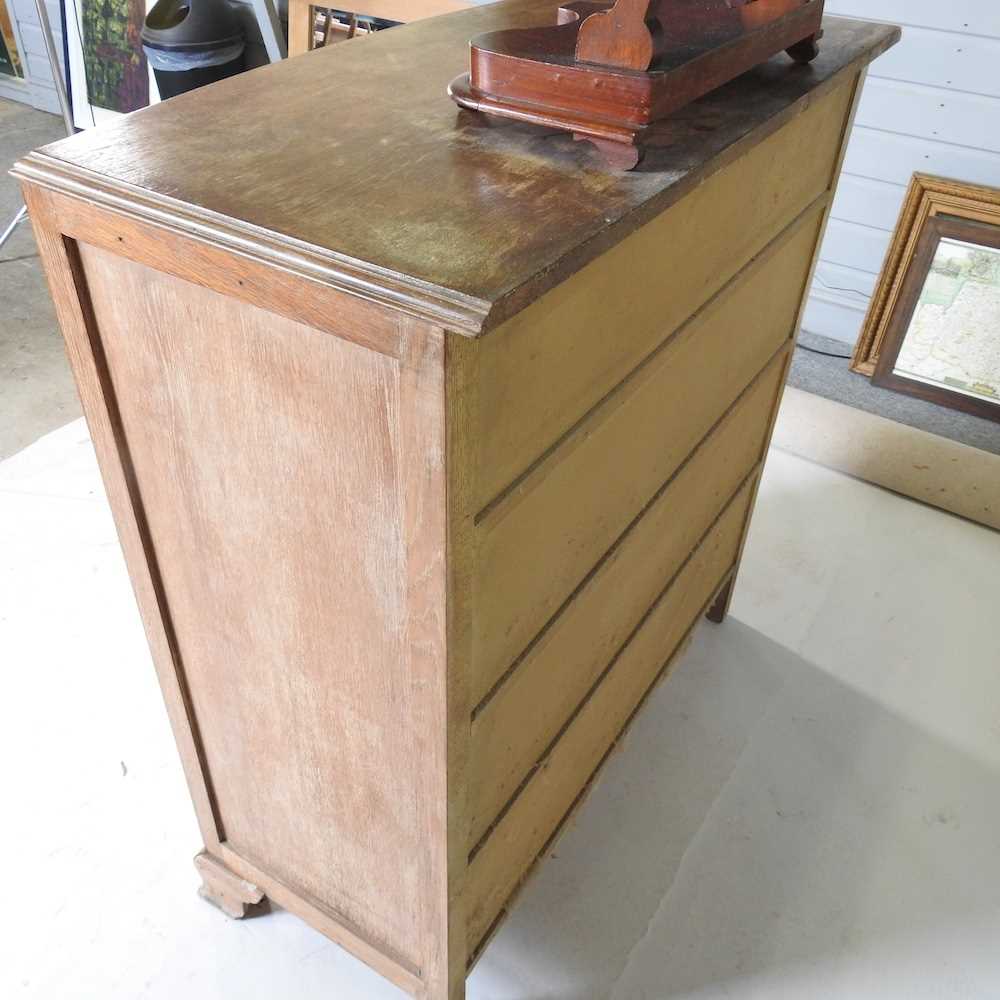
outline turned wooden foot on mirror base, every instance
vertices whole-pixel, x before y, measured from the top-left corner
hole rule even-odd
[[[590,142],[600,154],[605,163],[613,170],[630,171],[637,166],[643,155],[640,147],[622,142],[600,139],[574,132],[573,137],[577,142]]]
[[[454,80],[447,90],[455,103],[470,110],[571,132],[576,140],[589,139],[612,170],[631,171],[641,159],[641,138],[649,128],[785,51],[798,64],[808,64],[818,57],[825,0],[569,0],[553,11],[553,23],[491,31],[470,38],[470,72]]]
[[[242,919],[265,911],[266,903],[264,894],[258,887],[234,874],[222,863],[205,852],[201,852],[194,859],[195,866],[204,882],[198,891],[201,897],[234,919]]]

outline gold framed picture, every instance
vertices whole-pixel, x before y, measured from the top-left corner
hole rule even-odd
[[[13,20],[7,5],[7,0],[0,0],[0,74],[20,79],[24,77],[24,72],[13,29]]]
[[[996,249],[1000,228],[1000,190],[917,173],[913,178],[851,364],[851,369],[889,388],[967,409],[961,399],[991,393],[992,377],[982,363],[1000,355],[1000,326],[994,325],[1000,315],[1000,288],[991,291],[980,286],[993,280],[993,261],[1000,261]],[[888,348],[893,356],[883,363],[882,355]],[[941,391],[935,395],[925,390],[936,385]],[[944,394],[954,389],[957,401]]]
[[[923,231],[882,342],[872,381],[874,385],[1000,422],[1000,226],[940,215],[929,220]]]

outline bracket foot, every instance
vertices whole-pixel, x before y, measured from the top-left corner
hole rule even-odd
[[[206,852],[201,852],[194,859],[195,866],[203,881],[198,894],[233,919],[242,919],[253,914],[253,908],[261,908],[265,901],[264,893],[256,886],[240,878],[219,861]]]

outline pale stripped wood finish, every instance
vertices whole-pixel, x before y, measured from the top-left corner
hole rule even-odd
[[[108,370],[140,489],[153,549],[171,555],[159,569],[210,775],[233,768],[243,780],[212,785],[229,846],[249,859],[269,859],[273,876],[315,898],[336,901],[336,911],[361,935],[415,970],[419,965],[421,800],[417,790],[426,779],[414,743],[425,734],[407,660],[408,608],[404,428],[410,427],[401,362],[82,244],[78,249]],[[364,863],[375,840],[408,864],[368,871]],[[421,457],[432,476],[444,468],[439,443]],[[364,779],[376,755],[395,784]],[[337,503],[337,497],[362,497],[365,503]],[[232,364],[239,357],[254,358],[253,366]],[[326,728],[325,744],[314,738]]]
[[[260,888],[234,874],[223,864],[206,852],[202,852],[195,857],[195,866],[203,881],[198,893],[209,902],[216,906],[233,919],[244,919],[253,907],[264,902],[264,894]]]
[[[204,839],[197,863],[209,898],[237,917],[264,896],[294,912],[418,998],[460,1000],[467,970],[650,690],[736,569],[862,67],[892,36],[854,23],[841,32],[840,57],[816,68],[816,86],[789,76],[768,110],[741,117],[728,143],[694,141],[679,189],[654,178],[586,181],[610,218],[630,198],[635,205],[597,238],[559,234],[562,259],[548,270],[538,243],[548,221],[509,260],[517,295],[491,266],[480,284],[473,261],[434,257],[432,278],[366,253],[361,229],[355,245],[311,242],[306,216],[278,231],[249,218],[231,189],[207,205],[205,177],[188,199],[166,177],[173,165],[145,163],[161,181],[135,186],[136,160],[103,175],[71,161],[93,135],[18,167]],[[491,190],[475,157],[448,177],[457,191]],[[461,247],[476,245],[475,227],[465,215],[447,222]],[[175,105],[125,128],[133,138],[176,115]],[[453,44],[451,28],[429,36],[432,54]],[[516,0],[510,17],[534,16],[535,0]],[[286,89],[309,75],[275,68]],[[280,190],[279,176],[257,178],[263,189]],[[720,121],[736,122],[736,97]]]
[[[444,333],[401,315],[389,321],[396,334],[377,352],[96,248],[119,243],[119,221],[40,188],[27,189],[30,211],[195,803],[210,865],[200,856],[208,897],[235,910],[232,882],[223,883],[218,866],[312,923],[414,995],[445,996],[465,970],[464,926],[454,905],[464,873],[449,862],[449,757],[463,758],[469,708],[448,696],[445,544],[448,532],[444,474]],[[373,838],[394,855],[405,847],[414,867],[379,885],[371,866]],[[396,740],[399,801],[392,801],[375,761]],[[355,420],[370,419],[344,437],[327,421],[353,403]],[[363,490],[365,502],[335,502],[337,477]],[[374,670],[369,688],[335,679],[338,671]],[[322,477],[324,486],[304,504],[301,477]],[[61,236],[57,216],[82,223],[74,239]],[[391,504],[391,516],[372,523],[372,505]],[[366,652],[374,640],[390,644],[383,659]],[[154,261],[158,234],[146,228],[143,238]],[[356,871],[342,866],[354,843]],[[368,570],[362,582],[354,555]]]

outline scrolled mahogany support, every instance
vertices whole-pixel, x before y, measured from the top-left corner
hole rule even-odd
[[[586,17],[579,26],[575,51],[576,62],[641,71],[648,70],[657,56],[662,52],[663,30],[658,18],[659,0],[617,0],[609,10],[595,12]]]
[[[825,0],[617,0],[613,3],[573,0],[559,8],[554,25],[500,30],[471,39],[470,72],[453,81],[448,93],[461,107],[564,131],[593,143],[613,170],[632,170],[642,158],[642,147],[655,124],[783,51],[802,64],[817,58]]]
[[[579,142],[590,142],[600,154],[605,163],[614,170],[629,171],[635,168],[642,158],[642,151],[638,146],[614,141],[595,138],[591,136],[574,133],[573,138]]]

